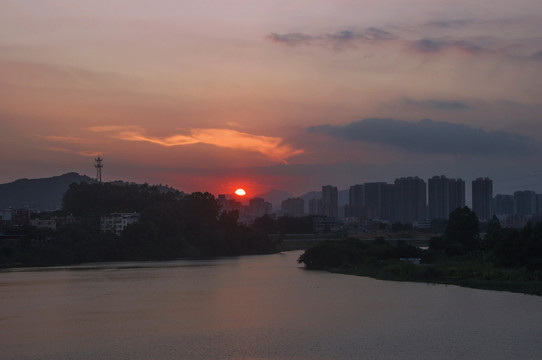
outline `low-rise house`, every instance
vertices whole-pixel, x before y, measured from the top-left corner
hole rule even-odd
[[[31,211],[28,209],[7,209],[5,210],[0,210],[0,221],[9,225],[14,226],[19,226],[27,224],[30,222],[30,217]]]
[[[72,216],[68,216],[66,217],[53,217],[50,219],[34,219],[30,221],[30,225],[34,226],[38,228],[48,228],[53,230],[57,230],[57,228],[61,226],[69,223],[73,223],[76,219]]]
[[[101,232],[110,232],[114,233],[119,236],[120,236],[122,232],[128,225],[139,221],[139,213],[134,212],[132,213],[112,213],[108,216],[101,216],[100,227]]]

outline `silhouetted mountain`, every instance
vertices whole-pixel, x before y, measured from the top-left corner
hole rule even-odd
[[[288,198],[293,198],[294,196],[287,192],[279,190],[273,189],[270,190],[263,194],[256,195],[255,197],[259,197],[264,199],[265,201],[270,202],[273,206],[273,211],[275,211],[281,208],[281,205],[282,201]]]
[[[48,178],[30,179],[20,179],[10,183],[0,184],[0,209],[15,208],[27,208],[38,211],[60,209],[62,205],[62,198],[64,194],[68,189],[70,184],[83,182],[90,183],[96,182],[96,180],[85,175],[81,175],[75,172],[71,172],[61,175]],[[161,184],[156,185],[161,193],[178,190],[168,186]],[[117,180],[110,183],[118,185],[127,185],[136,183]]]
[[[312,199],[317,199],[321,198],[322,195],[321,191],[311,191],[307,193],[300,196],[298,196],[306,201],[304,202],[307,202]]]
[[[73,172],[48,178],[30,179],[20,179],[10,183],[0,184],[0,208],[5,209],[10,207],[15,208],[29,208],[35,210],[49,210],[60,209],[62,202],[62,197],[70,185],[75,182],[78,183],[83,181],[89,183],[95,182],[95,180],[85,175],[82,175]]]

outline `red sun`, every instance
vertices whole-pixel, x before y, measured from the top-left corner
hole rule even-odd
[[[235,191],[234,193],[239,196],[244,196],[246,195],[246,191],[244,189],[240,188],[236,190]]]

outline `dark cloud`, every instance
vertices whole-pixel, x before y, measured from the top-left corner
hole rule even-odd
[[[386,26],[385,30],[381,28],[371,27],[364,30],[354,30],[348,29],[332,33],[271,33],[265,38],[276,44],[294,47],[301,46],[319,46],[330,49],[339,50],[354,48],[363,44],[381,44],[394,39],[393,44],[403,46],[403,50],[408,50],[427,55],[437,55],[449,51],[461,52],[470,56],[483,55],[497,55],[501,57],[505,56],[511,59],[518,59],[530,61],[542,61],[542,51],[538,51],[541,43],[540,37],[532,36],[515,38],[509,37],[502,37],[503,30],[511,27],[512,31],[518,26],[536,26],[539,22],[539,18],[531,16],[490,19],[471,18],[449,19],[440,19],[418,24],[413,28],[409,29],[395,26]],[[472,27],[472,36],[464,36],[464,29]]]
[[[405,98],[406,103],[417,107],[421,107],[429,109],[434,109],[438,110],[451,111],[468,110],[473,109],[471,105],[465,102],[452,100],[438,100],[434,99],[424,100],[420,101],[407,98]]]
[[[357,31],[345,30],[334,33],[327,33],[315,35],[303,33],[284,33],[286,34],[272,33],[265,38],[277,44],[294,47],[301,46],[321,46],[336,49],[342,49],[350,47],[354,47],[361,44],[376,44],[399,38],[390,32],[377,28],[372,27],[361,31]],[[403,40],[410,48],[422,53],[438,53],[450,49],[460,50],[471,54],[487,52],[495,45],[488,39],[480,38],[472,39],[434,38],[422,38],[414,41]]]
[[[372,27],[362,31],[355,31],[345,30],[334,33],[330,33],[315,35],[300,33],[288,33],[284,34],[272,33],[266,37],[269,40],[278,44],[290,46],[314,45],[325,46],[336,48],[342,48],[346,46],[353,46],[362,43],[372,43],[394,39],[394,35],[384,30]]]
[[[542,61],[542,51],[540,51],[535,53],[528,57],[530,58],[530,59],[538,61]]]
[[[387,144],[416,153],[441,154],[496,155],[500,156],[505,155],[511,156],[530,155],[538,152],[538,144],[531,138],[510,132],[498,131],[487,131],[465,125],[446,122],[439,122],[427,119],[416,122],[410,122],[392,119],[371,118],[351,123],[345,126],[323,125],[311,127],[307,131],[314,133],[319,133],[351,141],[361,141]]]
[[[431,21],[424,24],[426,27],[441,28],[458,28],[463,27],[469,25],[475,21],[471,19],[455,19],[453,20],[449,20]]]
[[[315,40],[315,37],[310,35],[299,33],[292,33],[282,34],[272,33],[266,38],[274,42],[290,46],[309,45]]]
[[[481,45],[469,40],[458,40],[444,39],[424,38],[419,40],[413,41],[411,47],[415,50],[424,53],[435,53],[443,51],[449,49],[458,49],[470,53],[480,53],[488,50]]]

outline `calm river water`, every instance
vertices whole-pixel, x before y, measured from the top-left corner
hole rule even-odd
[[[303,270],[295,261],[301,252],[289,252],[281,254],[198,261],[181,261],[146,263],[113,263],[59,268],[0,271],[0,358],[5,359],[433,359],[542,359],[542,297],[429,284],[380,281],[374,279]]]

